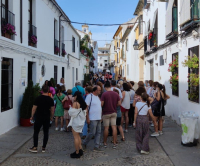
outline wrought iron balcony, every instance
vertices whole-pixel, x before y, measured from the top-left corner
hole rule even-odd
[[[37,41],[37,28],[33,25],[29,23],[28,26],[29,26],[29,30],[28,34],[29,40],[28,41],[30,46],[36,47]]]
[[[58,55],[59,51],[60,51],[59,44],[58,40],[56,39],[54,39],[54,54]]]
[[[10,39],[14,39],[14,35],[16,34],[15,29],[15,14],[14,14],[7,9],[3,6],[1,8],[1,13],[2,11],[1,16],[2,32],[2,36],[6,37]]]

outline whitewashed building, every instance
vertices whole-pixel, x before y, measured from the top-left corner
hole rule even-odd
[[[21,100],[26,87],[29,80],[33,80],[34,84],[39,83],[41,87],[47,79],[48,80],[53,77],[58,84],[62,76],[65,80],[66,88],[72,88],[74,85],[76,80],[83,81],[84,67],[86,60],[80,54],[79,44],[80,40],[80,36],[71,24],[69,24],[69,19],[60,7],[55,0],[30,0],[26,1],[14,0],[2,0],[1,9],[1,26],[0,45],[1,67],[0,77],[1,79],[1,89],[0,91],[1,95],[0,130],[0,134],[4,133],[16,126],[19,125],[19,116]],[[7,33],[5,25],[9,25],[9,27],[14,27],[17,35],[11,35]],[[35,42],[34,38],[37,38],[37,42]]]
[[[145,1],[144,6],[143,19],[146,23],[146,27],[144,27],[145,36],[144,40],[145,54],[145,80],[152,80],[157,81],[165,85],[166,89],[166,93],[171,97],[168,101],[166,108],[166,114],[174,119],[178,123],[180,123],[179,119],[179,115],[184,111],[195,111],[200,117],[199,90],[199,82],[197,86],[189,86],[190,81],[188,79],[188,75],[193,73],[197,74],[199,79],[199,68],[194,69],[194,68],[183,67],[182,61],[183,63],[188,55],[191,57],[195,54],[199,59],[199,44],[200,28],[199,30],[200,16],[199,1],[181,0],[168,0],[168,2],[163,2],[160,0],[156,1],[155,0],[151,1]],[[172,90],[170,82],[170,76],[175,76],[176,73],[178,80],[177,90]],[[174,72],[168,72],[169,65],[174,59],[178,59],[178,67],[175,68]]]
[[[110,44],[106,44],[108,45],[105,45],[105,47],[99,47],[98,50],[98,71],[101,72],[108,70],[109,70],[110,53]]]

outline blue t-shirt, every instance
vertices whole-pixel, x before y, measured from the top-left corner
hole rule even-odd
[[[76,87],[72,88],[72,94],[73,96],[76,91],[82,92],[81,93],[83,98],[85,94],[85,89],[82,87],[78,85],[79,86],[74,86]]]

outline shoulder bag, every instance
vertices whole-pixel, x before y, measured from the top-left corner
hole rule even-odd
[[[68,100],[65,100],[63,103],[63,107],[65,110],[69,110],[70,108],[70,104],[72,107],[72,102],[68,96],[67,94],[67,96]]]
[[[138,116],[139,114],[139,113],[145,105],[146,105],[148,104],[144,104],[140,109],[138,112]]]

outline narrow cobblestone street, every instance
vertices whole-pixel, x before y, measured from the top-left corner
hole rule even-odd
[[[54,131],[54,127],[51,127],[49,140],[45,154],[41,152],[42,138],[42,132],[40,132],[39,147],[39,153],[35,154],[28,152],[28,148],[32,147],[32,139],[30,140],[23,146],[6,160],[1,166],[81,166],[85,165],[100,166],[104,165],[109,166],[129,166],[133,165],[138,166],[172,166],[173,164],[165,153],[162,148],[158,142],[155,138],[150,138],[150,148],[151,150],[149,155],[140,155],[137,151],[135,145],[135,132],[133,128],[130,129],[128,133],[125,134],[126,138],[126,142],[120,142],[116,150],[112,149],[111,137],[108,138],[108,148],[101,148],[105,151],[101,153],[91,151],[93,148],[93,141],[91,141],[87,148],[86,153],[85,151],[84,156],[79,159],[71,159],[69,155],[74,151],[73,137],[71,133],[62,132],[58,131]],[[118,136],[118,140],[120,140],[120,136]]]

